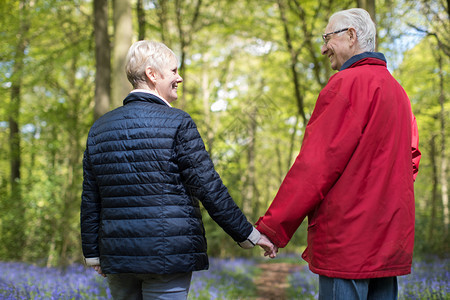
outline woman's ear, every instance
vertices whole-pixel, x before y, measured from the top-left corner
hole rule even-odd
[[[149,79],[152,84],[155,84],[157,79],[157,75],[156,71],[151,68],[152,67],[147,67],[145,70],[146,77]]]

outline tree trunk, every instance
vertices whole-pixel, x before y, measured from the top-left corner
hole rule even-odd
[[[294,147],[297,145],[299,145],[296,139],[298,133],[298,129],[299,119],[298,115],[296,116],[295,117],[295,122],[292,129],[292,134],[291,134],[289,150],[288,154],[288,158],[286,168],[286,170],[289,170],[291,168],[294,152],[295,150],[298,154],[299,150],[299,147]]]
[[[435,141],[436,137],[434,134],[431,139],[430,146],[430,156],[432,171],[432,183],[431,206],[431,216],[430,220],[428,237],[428,241],[430,245],[433,243],[434,233],[436,226],[437,201],[438,195],[437,197],[438,185],[438,169],[436,159],[436,143]]]
[[[445,122],[446,118],[445,105],[444,107],[445,102],[444,77],[443,65],[442,60],[442,56],[439,54],[438,60],[439,66],[440,91],[439,100],[441,109],[440,112],[440,123],[441,145],[441,168],[440,175],[441,191],[443,208],[444,218],[444,231],[447,232],[448,231],[449,221],[448,184],[447,177],[447,168],[448,164],[446,152],[446,131],[445,133],[446,126]]]
[[[176,21],[179,38],[180,48],[181,53],[180,62],[179,73],[183,76],[184,80],[182,86],[182,93],[179,105],[180,109],[185,109],[186,105],[186,94],[185,92],[188,88],[188,77],[186,74],[186,61],[188,48],[191,42],[197,26],[199,18],[200,10],[202,4],[202,0],[197,0],[192,13],[192,18],[188,23],[190,28],[186,29],[187,26],[184,26],[184,21],[183,17],[188,15],[187,13],[183,13],[182,0],[176,0],[175,5]]]
[[[9,137],[10,153],[10,184],[11,192],[10,203],[11,211],[9,213],[14,217],[10,223],[5,225],[5,229],[14,241],[15,247],[9,251],[12,259],[21,259],[23,252],[23,248],[25,240],[24,231],[24,213],[25,207],[22,197],[20,180],[21,178],[21,147],[20,124],[19,120],[20,116],[21,97],[22,79],[24,68],[25,51],[28,45],[28,40],[27,35],[30,27],[29,20],[27,16],[28,5],[27,1],[21,1],[20,4],[21,13],[20,18],[20,30],[17,35],[17,42],[16,46],[11,84],[11,98],[9,110],[9,125],[10,133]]]
[[[209,78],[208,69],[205,63],[202,69],[202,85],[201,85],[203,109],[204,117],[203,117],[206,129],[205,133],[206,141],[206,149],[212,156],[213,146],[214,132],[212,126],[212,118],[210,102],[211,94],[209,86]],[[208,59],[208,54],[205,54],[205,61],[209,60]]]
[[[295,5],[297,15],[303,32],[304,38],[304,44],[306,48],[310,55],[312,62],[315,66],[313,70],[316,81],[322,86],[326,84],[328,77],[324,81],[320,74],[321,68],[317,67],[320,65],[319,58],[321,55],[320,51],[317,51],[314,44],[317,43],[313,39],[313,35],[312,31],[315,24],[311,24],[311,18],[308,18],[306,13],[301,4],[299,0],[292,0]],[[319,13],[321,9],[321,5],[318,5],[313,16],[312,15],[313,22],[318,19]]]
[[[11,84],[11,99],[9,111],[9,124],[10,134],[9,138],[10,148],[10,174],[11,192],[13,197],[17,196],[17,200],[20,200],[19,182],[21,177],[20,171],[21,161],[21,141],[19,125],[21,98],[22,79],[24,66],[25,50],[29,43],[27,37],[26,38],[30,25],[26,15],[26,1],[21,1],[20,31],[17,35],[18,39],[17,40]]]
[[[357,6],[360,8],[362,8],[369,12],[370,15],[373,21],[376,22],[375,15],[376,17],[376,11],[375,0],[357,0]]]
[[[302,117],[304,124],[307,124],[307,119],[304,110],[304,100],[300,90],[299,78],[299,74],[296,70],[296,66],[298,62],[298,53],[294,50],[290,33],[288,27],[287,19],[285,14],[285,10],[282,0],[278,0],[278,5],[280,12],[280,18],[282,22],[284,30],[285,36],[285,41],[287,45],[288,50],[291,59],[290,66],[292,76],[292,80],[294,85],[294,89],[296,101],[297,102],[298,114]]]
[[[292,76],[292,80],[294,87],[295,98],[297,104],[298,114],[302,119],[304,125],[306,126],[308,120],[305,114],[304,107],[304,98],[300,90],[299,75],[296,69],[296,65],[298,64],[298,52],[294,50],[291,36],[289,31],[284,4],[283,5],[282,0],[277,0],[278,5],[280,13],[280,19],[283,25],[285,37],[285,42],[286,42],[291,61],[290,62],[290,67]],[[292,153],[290,153],[287,161],[288,169],[291,165],[292,161]],[[295,140],[291,138],[291,143],[290,148],[292,152],[293,147],[294,149]],[[294,132],[292,137],[295,137],[296,131],[297,133],[297,128],[294,128]],[[298,122],[298,118],[297,116],[296,125],[297,126]]]
[[[108,32],[108,0],[94,0],[94,24],[95,46],[96,67],[95,84],[95,91],[94,120],[97,119],[109,110],[111,100],[110,97],[111,65],[110,42]]]
[[[186,94],[188,79],[186,75],[185,68],[186,53],[188,44],[187,37],[187,32],[183,28],[182,11],[181,4],[180,0],[175,0],[176,21],[180,45],[180,49],[181,53],[180,52],[179,73],[184,77],[183,83],[181,87],[182,88],[182,92],[179,105],[180,109],[184,110],[186,106]]]
[[[171,45],[170,36],[168,32],[167,18],[168,14],[167,4],[167,0],[153,0],[152,2],[154,5],[158,12],[158,14],[157,12],[160,28],[161,41],[165,44],[171,49]]]
[[[128,80],[125,72],[126,56],[132,41],[131,39],[133,34],[132,27],[132,17],[131,0],[114,0],[113,3],[114,37],[113,54],[112,90],[112,103],[114,108],[122,105],[123,100],[130,91],[132,87]]]
[[[244,197],[242,200],[242,208],[243,212],[249,219],[253,219],[258,212],[258,208],[253,205],[258,203],[257,198],[258,192],[256,184],[256,168],[255,166],[257,130],[257,119],[258,110],[257,106],[252,107],[249,115],[250,119],[250,122],[247,134],[248,135],[249,143],[247,149],[247,161],[248,165],[247,170],[247,174],[245,182],[245,192]]]
[[[376,9],[375,0],[357,0],[357,4],[359,8],[362,8],[366,10],[370,15],[374,23],[377,24],[376,17]],[[375,45],[375,51],[377,51],[378,47],[378,43],[376,42]],[[377,41],[377,38],[378,34],[376,32],[376,39]]]
[[[137,0],[136,10],[137,14],[138,24],[138,40],[145,40],[146,34],[146,26],[145,15],[145,11],[143,7],[143,0]]]
[[[59,223],[58,234],[60,235],[59,256],[59,266],[66,266],[71,263],[70,259],[69,250],[77,245],[77,239],[73,233],[72,227],[76,212],[79,205],[79,190],[80,182],[82,166],[80,153],[83,151],[80,141],[80,100],[79,89],[69,89],[67,92],[68,103],[70,106],[68,117],[70,123],[68,140],[70,141],[69,146],[66,151],[67,161],[67,177],[65,181],[64,192],[61,204],[61,218]],[[76,79],[75,75],[78,68],[78,57],[76,53],[72,59],[72,71],[68,77],[69,86],[73,87],[76,86]]]

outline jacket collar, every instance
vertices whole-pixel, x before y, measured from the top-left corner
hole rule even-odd
[[[123,105],[125,105],[132,102],[138,101],[142,101],[147,102],[168,106],[162,99],[155,95],[150,93],[142,92],[131,92],[123,101]]]
[[[365,59],[372,58],[380,60],[385,63],[383,64],[387,66],[387,62],[385,58],[384,54],[377,52],[364,52],[354,56],[349,59],[344,63],[339,71],[341,71],[351,67],[356,63]]]

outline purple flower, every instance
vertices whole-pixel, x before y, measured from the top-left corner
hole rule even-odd
[[[24,263],[8,262],[0,262],[0,298],[3,299],[97,299],[111,299],[108,287],[105,280],[96,274],[91,268],[87,268],[81,265],[76,265],[70,266],[64,269],[60,268],[46,268]]]

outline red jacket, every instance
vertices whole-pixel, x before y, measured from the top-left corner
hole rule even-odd
[[[415,118],[411,110],[410,102],[404,90],[387,69],[382,53],[364,53],[353,58],[354,64],[332,76],[326,86],[320,93],[313,113],[306,129],[301,151],[286,176],[273,202],[266,213],[257,223],[257,229],[268,236],[278,247],[285,247],[303,220],[308,215],[308,246],[302,256],[308,263],[312,272],[330,277],[357,279],[403,275],[410,273],[413,252],[415,211],[413,183],[417,174],[420,155],[418,148],[418,133]]]

